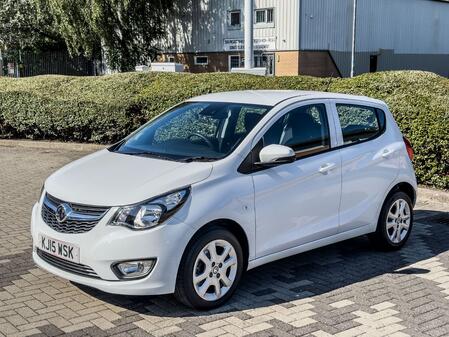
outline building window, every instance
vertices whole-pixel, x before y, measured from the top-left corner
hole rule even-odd
[[[175,57],[173,56],[169,56],[168,59],[169,64],[170,63],[174,63],[175,61]]]
[[[195,55],[194,60],[195,65],[208,65],[208,56],[196,56]]]
[[[259,9],[255,11],[255,23],[258,24],[270,24],[274,22],[274,12],[273,8],[269,8],[271,9]]]
[[[256,23],[265,23],[266,21],[266,11],[264,10],[256,10]]]
[[[273,9],[267,9],[267,23],[273,23],[274,21],[273,13]]]
[[[234,29],[240,29],[241,25],[241,11],[239,10],[231,10],[233,11],[229,11],[229,28]]]
[[[240,56],[241,55],[230,55],[229,58],[229,70],[231,70],[233,68],[238,68],[242,67],[242,60]]]

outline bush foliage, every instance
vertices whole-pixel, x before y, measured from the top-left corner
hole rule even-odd
[[[66,141],[109,143],[117,141],[148,120],[173,105],[185,99],[202,94],[221,91],[249,89],[289,89],[329,91],[370,96],[387,102],[402,131],[411,142],[415,150],[415,167],[419,182],[431,186],[449,189],[449,80],[431,73],[402,71],[367,74],[350,79],[326,79],[301,76],[270,78],[239,74],[219,73],[208,74],[130,73],[91,78],[58,76],[47,76],[19,79],[0,78],[0,138],[52,139]]]

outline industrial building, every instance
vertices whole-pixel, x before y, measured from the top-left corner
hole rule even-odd
[[[355,37],[355,51],[354,74],[387,70],[408,69],[433,71],[445,77],[449,77],[449,1],[438,0],[357,0],[357,6],[354,12],[354,0],[254,0],[254,65],[266,67],[269,75],[302,75],[348,77],[351,71],[351,49]],[[179,6],[173,13],[172,19],[168,24],[166,38],[160,43],[161,61],[182,63],[186,71],[197,72],[231,71],[229,69],[243,66],[244,33],[243,0],[182,0]],[[356,23],[353,31],[354,13]]]

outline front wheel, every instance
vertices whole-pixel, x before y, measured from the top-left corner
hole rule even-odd
[[[390,250],[396,250],[401,248],[405,244],[409,237],[413,226],[413,207],[411,199],[406,193],[399,191],[388,197],[384,204],[380,214],[377,227],[376,232],[369,236],[375,245],[383,249]]]
[[[198,309],[211,309],[220,306],[230,298],[235,290],[240,280],[243,270],[244,265],[242,248],[239,242],[235,236],[227,230],[220,228],[214,228],[205,233],[197,239],[187,248],[186,253],[182,260],[178,274],[175,296],[178,300],[188,306]]]

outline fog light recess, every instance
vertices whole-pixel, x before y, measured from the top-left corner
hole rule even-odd
[[[118,278],[123,279],[137,279],[145,277],[150,274],[155,264],[156,260],[154,259],[149,259],[145,260],[125,261],[113,264],[112,269]]]

